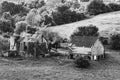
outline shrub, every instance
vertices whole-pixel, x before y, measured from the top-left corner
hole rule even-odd
[[[93,15],[97,15],[103,13],[110,12],[110,8],[102,2],[100,2],[95,0],[93,1],[87,6],[87,10],[89,14]]]
[[[88,68],[90,65],[89,61],[86,59],[82,57],[80,57],[76,59],[75,62],[76,66],[80,68]]]
[[[89,25],[89,26],[78,27],[77,31],[75,31],[71,37],[74,36],[98,36],[98,28],[97,27],[93,25]]]
[[[110,46],[112,49],[119,50],[120,48],[120,34],[115,34],[111,36]]]
[[[109,43],[108,42],[108,38],[103,37],[99,37],[99,39],[102,43],[104,45],[108,45]]]
[[[107,5],[113,10],[111,11],[119,11],[120,9],[120,5],[119,5],[115,3],[111,3]]]

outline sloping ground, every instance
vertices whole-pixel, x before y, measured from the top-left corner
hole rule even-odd
[[[108,32],[114,29],[115,28],[117,28],[117,30],[120,30],[119,27],[120,29],[120,11],[116,12],[113,12],[100,15],[94,17],[90,19],[83,20],[78,22],[68,24],[57,26],[55,26],[48,29],[55,32],[57,32],[61,35],[66,37],[69,38],[71,34],[75,31],[77,27],[86,26],[91,24],[95,25],[99,28],[99,32],[103,35],[107,33],[105,32]]]

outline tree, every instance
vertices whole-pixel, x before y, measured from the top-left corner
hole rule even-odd
[[[65,23],[70,23],[74,22],[79,21],[86,18],[86,16],[80,11],[76,11],[78,10],[74,9],[78,7],[72,6],[74,4],[70,3],[66,3],[68,2],[60,4],[58,6],[57,5],[55,9],[52,13],[53,21],[58,25],[67,24]]]
[[[1,18],[1,19],[6,21],[9,22],[10,26],[10,27],[15,28],[15,23],[14,19],[10,13],[8,12],[4,12]]]
[[[97,27],[93,25],[89,25],[89,26],[78,27],[77,31],[75,31],[71,37],[74,36],[98,36],[98,28]]]
[[[20,21],[16,23],[16,27],[14,31],[14,33],[15,33],[19,35],[24,31],[26,31],[27,27],[28,24],[24,21]]]
[[[34,26],[39,26],[37,27],[41,26],[41,24],[43,21],[43,19],[38,12],[37,9],[33,9],[27,14],[26,19],[26,21],[29,25]]]
[[[94,0],[87,6],[87,10],[89,14],[96,15],[103,13],[110,12],[110,8],[102,2],[101,2]]]
[[[1,8],[2,6],[1,10],[1,14],[5,12],[10,12],[11,15],[13,15],[17,14],[21,12],[24,13],[24,12],[27,13],[28,12],[27,8],[24,7],[20,4],[15,4],[11,2],[3,1],[1,4]]]

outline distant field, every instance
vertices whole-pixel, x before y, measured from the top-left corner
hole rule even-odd
[[[68,24],[58,26],[49,28],[51,31],[57,32],[63,36],[65,36],[69,38],[71,35],[76,29],[77,28],[82,26],[86,26],[92,24],[98,27],[100,32],[101,32],[101,36],[102,35],[108,34],[106,33],[109,32],[116,28],[117,28],[118,31],[120,31],[120,11],[116,12],[114,12],[103,14],[93,17],[93,18],[80,21]]]

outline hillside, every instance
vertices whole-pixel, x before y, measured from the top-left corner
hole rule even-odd
[[[75,31],[77,27],[90,25],[91,24],[95,25],[99,28],[99,32],[103,35],[107,32],[109,32],[113,29],[116,28],[120,30],[119,27],[120,29],[120,11],[116,12],[113,12],[100,15],[94,17],[90,19],[88,19],[81,21],[73,23],[63,25],[59,26],[57,26],[49,28],[51,31],[58,32],[60,34],[64,35],[64,36],[69,38],[69,37],[74,31],[74,29]]]

